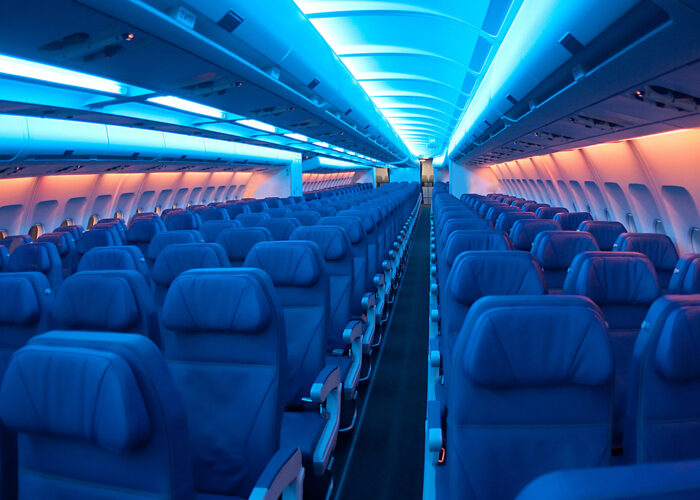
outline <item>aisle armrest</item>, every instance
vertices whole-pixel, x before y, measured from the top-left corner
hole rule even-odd
[[[304,470],[302,466],[302,454],[298,448],[280,449],[272,458],[262,473],[249,497],[249,500],[276,500],[281,497],[292,499],[303,499],[303,486]]]
[[[352,358],[351,365],[343,382],[343,391],[345,399],[352,399],[356,390],[359,381],[362,363],[362,322],[355,320],[351,320],[346,326],[343,333],[343,339],[345,343],[349,345],[349,356]]]
[[[440,452],[443,446],[441,419],[441,411],[440,402],[436,401],[427,401],[427,434],[429,452]]]
[[[312,402],[320,405],[322,417],[326,421],[313,453],[314,472],[319,476],[326,471],[336,444],[340,421],[341,404],[340,399],[340,369],[336,366],[326,366],[318,375],[310,391],[310,398]]]

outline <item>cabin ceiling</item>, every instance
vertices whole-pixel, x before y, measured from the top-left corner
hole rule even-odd
[[[391,1],[363,0],[294,0],[333,49],[415,155],[421,157],[439,156],[445,149],[473,94],[478,87],[523,0],[417,0]]]

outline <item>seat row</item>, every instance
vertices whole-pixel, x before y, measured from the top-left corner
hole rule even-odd
[[[69,498],[96,498],[104,491],[112,491],[110,498],[123,498],[113,491],[139,491],[176,498],[191,498],[193,490],[199,496],[277,498],[286,485],[300,494],[302,482],[309,491],[328,490],[333,451],[340,427],[353,428],[354,401],[363,372],[363,353],[368,356],[372,344],[365,312],[377,301],[376,293],[365,293],[356,303],[355,262],[364,263],[362,278],[367,278],[367,235],[358,221],[359,243],[354,249],[343,225],[298,226],[295,240],[258,242],[246,254],[243,268],[232,269],[222,246],[216,243],[178,243],[163,247],[150,273],[153,283],[150,291],[144,273],[130,268],[108,270],[123,265],[113,254],[122,254],[124,263],[139,250],[133,247],[96,247],[85,254],[80,264],[94,263],[99,270],[80,270],[52,291],[45,275],[36,272],[0,273],[0,287],[15,299],[3,303],[0,318],[8,332],[5,359],[7,378],[0,391],[0,416],[6,428],[1,437],[3,462],[11,465],[13,433],[19,433],[19,498],[41,498],[61,490]],[[396,247],[398,266],[409,247],[420,195],[416,186],[399,184],[382,196],[396,200],[395,217],[407,212]],[[37,450],[64,459],[36,461],[32,452]],[[65,393],[70,412],[54,396]],[[14,479],[3,473],[3,488]],[[94,385],[104,373],[103,388]],[[38,405],[40,410],[31,417],[27,413]],[[38,477],[52,477],[48,482],[34,481]],[[37,335],[50,329],[62,331]]]
[[[508,237],[479,216],[478,209],[474,210],[445,192],[433,197],[430,346],[425,481],[425,498],[512,498],[531,480],[548,471],[571,468],[598,467],[614,463],[633,463],[700,458],[700,443],[693,440],[692,425],[700,422],[700,411],[687,424],[658,428],[659,422],[689,417],[682,409],[687,398],[678,392],[683,382],[666,380],[664,371],[685,370],[678,353],[660,360],[660,332],[667,331],[677,346],[693,343],[692,336],[700,332],[697,323],[671,321],[671,313],[700,306],[700,295],[663,296],[653,261],[641,252],[599,251],[593,236],[579,232],[557,230],[539,232],[530,251],[513,250],[513,233]],[[558,264],[559,275],[545,278],[547,259],[558,259],[557,245],[566,247],[572,258],[567,268]],[[665,410],[657,417],[638,401],[653,401],[652,406],[664,400]],[[648,386],[650,363],[664,385]],[[557,295],[548,294],[548,281],[563,287]],[[689,439],[682,451],[676,442]],[[644,334],[647,328],[657,332],[653,337]]]

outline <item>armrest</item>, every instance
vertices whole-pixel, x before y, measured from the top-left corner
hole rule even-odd
[[[384,287],[385,283],[385,281],[384,274],[376,274],[373,279],[374,285],[376,286],[378,290]]]
[[[262,473],[249,497],[249,500],[276,500],[285,494],[285,498],[291,498],[300,499],[303,495],[303,484],[304,470],[302,466],[302,456],[301,451],[297,448],[280,449],[272,458]]]
[[[433,322],[437,323],[439,320],[440,319],[439,314],[439,310],[435,308],[430,310],[430,321]]]
[[[430,338],[429,341],[429,361],[431,367],[439,368],[441,365],[440,342],[438,338]]]
[[[349,322],[348,323],[343,332],[343,341],[347,344],[351,344],[355,340],[362,337],[362,322],[354,320]]]
[[[430,285],[430,294],[433,296],[437,296],[438,294],[438,287],[437,283],[434,283]]]
[[[387,272],[391,270],[391,264],[389,260],[385,260],[382,262],[382,266],[383,270]],[[391,252],[390,253],[391,255]]]
[[[437,272],[437,268],[435,265],[431,265],[430,268],[430,274],[432,277],[436,277]]]
[[[367,311],[372,308],[375,307],[376,303],[376,294],[371,292],[368,292],[363,295],[361,302],[362,307],[364,311]]]
[[[318,404],[322,404],[326,401],[328,394],[340,385],[340,374],[338,366],[326,366],[317,376],[310,390],[310,397],[312,402]]]
[[[440,402],[436,401],[427,401],[427,435],[429,452],[437,452],[441,451],[443,444],[442,435]]]

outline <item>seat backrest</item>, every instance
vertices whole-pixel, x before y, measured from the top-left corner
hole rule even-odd
[[[32,238],[27,235],[13,235],[11,236],[7,236],[4,238],[0,239],[0,245],[6,247],[11,255],[17,247],[24,245],[32,243]]]
[[[576,255],[585,251],[598,251],[598,246],[590,233],[574,231],[543,231],[536,236],[532,246],[531,252],[542,266],[549,290],[562,290],[568,269]]]
[[[77,242],[76,247],[79,255],[82,256],[91,248],[103,246],[117,246],[123,244],[115,236],[113,230],[103,229],[92,229],[83,233],[82,234]]]
[[[203,223],[209,221],[226,221],[231,219],[230,215],[224,208],[212,206],[196,212],[201,219]]]
[[[49,311],[53,298],[53,294],[46,276],[38,272],[2,272],[0,276],[0,288],[3,298],[0,302],[0,329],[2,333],[0,340],[0,380],[12,354],[21,347],[32,337],[48,330],[49,326]]]
[[[330,300],[331,328],[327,346],[328,350],[344,349],[343,332],[350,318],[351,312],[351,303],[354,286],[354,256],[348,235],[342,228],[335,226],[315,225],[317,226],[302,226],[296,229],[289,240],[299,240],[312,241],[317,245],[324,260],[326,270],[330,284]]]
[[[442,252],[451,233],[457,230],[463,230],[486,231],[491,230],[490,226],[484,219],[476,219],[470,218],[466,219],[462,218],[457,218],[453,219],[445,219],[442,226],[439,230],[439,234],[437,234],[436,251],[438,254]]]
[[[521,219],[515,221],[512,226],[510,232],[510,238],[515,248],[521,250],[530,251],[536,236],[543,231],[557,231],[562,229],[556,220],[542,219]]]
[[[656,270],[660,285],[662,289],[668,288],[672,274],[678,260],[678,254],[675,246],[673,242],[667,235],[652,233],[621,233],[613,246],[613,251],[632,252],[639,252],[645,254],[650,260]]]
[[[280,198],[276,197],[267,197],[262,201],[265,201],[269,208],[280,208],[284,205],[283,204]]]
[[[177,276],[190,269],[213,268],[223,268],[231,266],[222,246],[217,243],[186,243],[167,246],[158,256],[152,270],[152,292],[157,309],[162,307],[168,289]]]
[[[9,250],[4,246],[0,246],[0,272],[7,272],[8,270],[7,268],[9,260]]]
[[[511,243],[503,233],[491,230],[455,230],[450,233],[446,243],[443,248],[437,255],[438,284],[446,284],[449,273],[456,258],[460,253],[468,251],[479,251],[496,250],[503,251],[512,249]]]
[[[92,227],[102,227],[99,225],[103,224],[111,226],[115,228],[119,234],[120,239],[124,242],[126,242],[126,234],[127,228],[125,223],[123,219],[119,218],[104,218],[97,221],[99,222]]]
[[[633,252],[582,252],[575,257],[564,284],[563,293],[567,294],[588,296],[601,308],[608,326],[608,331],[615,358],[616,383],[615,396],[614,432],[613,439],[616,445],[621,443],[623,432],[628,373],[635,341],[651,303],[661,294],[653,266],[645,255]]]
[[[497,230],[503,231],[505,234],[509,235],[512,227],[514,223],[518,220],[525,219],[535,219],[536,217],[534,213],[528,212],[507,212],[500,214],[496,221],[495,228]]]
[[[243,213],[236,216],[236,220],[240,223],[242,227],[254,227],[258,226],[264,220],[268,220],[271,218],[269,214],[262,212],[257,212],[255,213]]]
[[[57,495],[77,500],[143,498],[166,498],[189,500],[193,498],[191,454],[187,445],[187,428],[182,403],[160,353],[151,341],[140,335],[80,332],[52,332],[35,338],[13,356],[0,391],[0,417],[9,428],[18,433],[19,481],[19,500],[53,498]]]
[[[553,219],[557,213],[567,213],[568,209],[561,207],[540,207],[535,211],[537,218],[543,219]]]
[[[258,213],[262,212],[267,209],[270,208],[267,203],[263,200],[250,200],[252,201],[248,201],[247,205],[249,208],[251,213]]]
[[[318,213],[322,217],[332,216],[337,214],[338,212],[344,210],[338,210],[334,207],[323,203],[318,202],[318,203],[312,205],[310,202],[309,209]]]
[[[80,237],[85,231],[82,225],[68,225],[66,226],[62,226],[55,228],[53,232],[69,232],[73,237],[76,242],[76,244]]]
[[[243,267],[244,262],[249,252],[257,243],[265,241],[272,241],[273,237],[268,229],[261,227],[250,227],[248,228],[242,227],[240,228],[227,229],[220,234],[216,242],[222,246],[232,267]]]
[[[585,220],[579,224],[578,231],[585,231],[591,233],[595,239],[601,251],[613,251],[614,244],[620,234],[627,232],[625,226],[619,222],[615,221],[603,221]]]
[[[695,294],[700,293],[700,254],[685,254],[680,257],[672,274],[669,284],[668,293],[673,294]]]
[[[624,457],[630,463],[638,463],[696,459],[700,458],[700,374],[697,361],[700,351],[700,295],[667,295],[656,300],[649,310],[635,344],[629,374],[624,439]]]
[[[126,233],[127,244],[138,246],[142,253],[146,254],[149,245],[155,235],[164,231],[164,226],[155,219],[137,219],[132,221],[132,222]]]
[[[487,498],[512,498],[531,480],[544,473],[559,469],[602,466],[609,462],[613,381],[613,358],[600,311],[590,300],[582,297],[549,296],[527,297],[486,297],[475,303],[462,328],[454,348],[452,372],[446,375],[447,395],[447,436],[445,460],[448,470],[450,498],[476,499]]]
[[[39,272],[45,275],[52,290],[56,291],[63,279],[63,273],[62,262],[55,245],[50,242],[42,242],[23,245],[17,248],[9,257],[8,268],[9,272]]]
[[[443,368],[446,374],[450,363],[449,354],[470,308],[480,298],[491,295],[539,295],[548,293],[542,271],[531,253],[520,251],[472,251],[457,254],[445,284],[440,285],[444,289],[441,293],[440,312],[441,350],[448,355],[443,357]]]
[[[229,213],[230,219],[235,219],[239,214],[246,213],[250,213],[250,209],[246,206],[248,205],[242,203],[238,203],[228,202],[222,207]]]
[[[277,207],[275,208],[270,208],[265,211],[271,218],[283,218],[288,217],[291,211],[289,208],[285,207]]]
[[[150,275],[146,260],[137,246],[115,246],[113,247],[96,247],[88,251],[82,258],[78,267],[78,272],[89,271],[116,270],[126,270],[135,271],[142,275],[146,281],[150,281]]]
[[[274,240],[281,241],[288,240],[290,236],[296,228],[300,226],[300,224],[298,220],[294,218],[276,218],[265,220],[260,222],[259,227],[263,227],[269,230]]]
[[[78,261],[77,249],[75,240],[70,232],[52,232],[43,234],[37,238],[37,243],[52,243],[56,247],[62,263],[62,270],[64,278],[75,272]]]
[[[568,230],[573,231],[577,230],[581,223],[588,220],[593,220],[591,214],[587,212],[569,212],[567,213],[559,213],[554,215],[553,220],[557,221],[561,226],[562,230]]]
[[[147,253],[146,255],[148,264],[152,266],[160,253],[167,247],[174,244],[195,243],[203,243],[204,241],[200,232],[193,230],[178,230],[176,231],[169,231],[161,233],[155,235],[148,247]]]
[[[330,299],[329,280],[326,274],[324,262],[316,244],[306,241],[275,241],[258,243],[251,250],[246,258],[244,267],[261,269],[267,273],[272,280],[284,314],[287,347],[286,392],[285,401],[288,406],[300,406],[303,397],[308,397],[310,389],[316,378],[325,365],[326,347],[326,336],[330,326]]]
[[[521,210],[524,212],[529,212],[536,213],[539,208],[545,207],[549,207],[549,205],[547,204],[538,203],[534,202],[527,202],[521,206]]]
[[[294,211],[290,213],[289,217],[294,218],[298,220],[301,226],[313,226],[319,223],[321,216],[319,212],[309,210],[307,211]]]
[[[69,277],[56,292],[51,309],[50,329],[57,330],[93,331],[136,333],[146,336],[157,345],[160,345],[160,339],[157,314],[148,284],[141,273],[131,270],[101,270],[99,271],[81,271]]]
[[[198,230],[202,222],[198,214],[187,211],[178,212],[170,214],[164,221],[168,231],[183,230]]]
[[[215,242],[222,231],[232,228],[242,227],[239,221],[235,220],[208,220],[203,223],[199,230],[205,242]]]
[[[120,244],[126,243],[126,232],[120,224],[116,222],[98,222],[93,225],[89,230],[107,230],[112,232],[114,236],[116,241]]]
[[[494,206],[489,208],[486,215],[485,220],[489,222],[494,227],[497,220],[501,213],[511,212],[515,213],[520,211],[517,207],[503,206]]]
[[[165,302],[162,315],[163,354],[185,404],[193,452],[195,489],[201,492],[247,498],[260,474],[279,447],[281,418],[285,399],[284,391],[286,346],[283,312],[269,276],[258,269],[204,269],[187,271],[175,280]]]
[[[379,262],[377,233],[374,218],[369,210],[357,209],[338,211],[337,216],[347,216],[356,217],[360,220],[366,235],[368,250],[367,280],[368,286],[372,284],[373,276],[380,272],[381,267]]]

